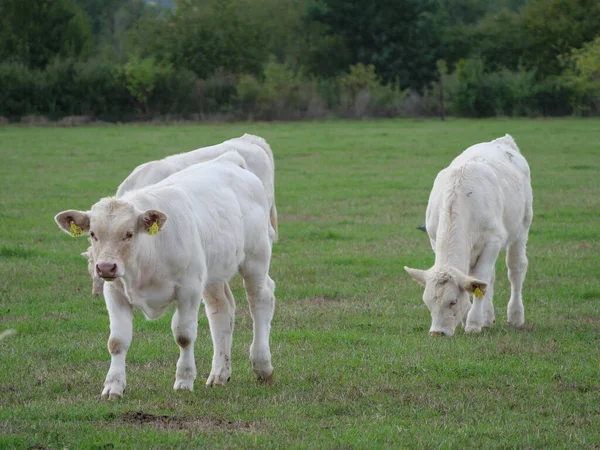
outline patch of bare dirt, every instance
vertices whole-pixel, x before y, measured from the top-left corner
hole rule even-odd
[[[216,431],[243,431],[251,433],[256,431],[256,425],[248,422],[223,420],[204,417],[182,417],[152,414],[141,411],[131,411],[119,415],[117,421],[124,424],[139,426],[151,426],[159,430],[190,430],[207,432]],[[108,419],[114,419],[116,415],[110,414]]]

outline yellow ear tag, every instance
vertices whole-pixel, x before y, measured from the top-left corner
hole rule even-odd
[[[82,235],[83,233],[82,228],[77,225],[72,221],[70,223],[70,233],[72,236],[73,237],[77,237]]]
[[[474,292],[475,297],[479,298],[479,299],[483,298],[484,294],[482,290],[478,287],[474,290],[473,294]]]
[[[148,232],[150,235],[154,235],[158,233],[160,230],[156,220],[154,222],[148,230]]]

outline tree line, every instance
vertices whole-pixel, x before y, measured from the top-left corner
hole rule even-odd
[[[449,114],[472,117],[500,116],[587,115],[600,113],[600,2],[593,0],[308,0],[0,0],[0,115],[14,120],[29,115],[56,117],[84,115],[103,120],[127,120],[161,117],[227,119],[294,119],[329,116],[358,117],[439,115],[442,105]]]

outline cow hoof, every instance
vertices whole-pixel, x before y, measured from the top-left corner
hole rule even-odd
[[[513,326],[519,328],[523,326],[524,324],[524,316],[520,314],[516,314],[511,317],[508,318],[508,323]]]
[[[193,388],[194,380],[176,380],[176,381],[173,387],[174,390],[193,391]]]
[[[229,373],[225,373],[217,374],[211,373],[208,378],[206,384],[208,386],[223,386],[227,384],[227,383],[230,379],[230,375]]]
[[[115,373],[117,374],[108,374],[105,382],[101,397],[105,399],[113,400],[117,398],[122,398],[126,386],[124,374]]]
[[[467,325],[465,328],[465,332],[468,333],[479,333],[482,331],[482,327],[477,325]]]
[[[123,390],[119,385],[115,386],[115,384],[108,384],[110,385],[106,385],[101,395],[102,398],[105,399],[112,400],[119,399],[123,397]]]
[[[274,371],[273,369],[269,375],[257,374],[259,373],[256,374],[259,381],[263,382],[265,384],[272,384],[273,382],[274,375]]]

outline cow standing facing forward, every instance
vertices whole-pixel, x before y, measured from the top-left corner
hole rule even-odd
[[[493,293],[495,266],[500,250],[506,248],[506,261],[511,288],[511,295],[507,310],[508,323],[520,327],[524,322],[524,311],[522,299],[522,287],[527,268],[526,245],[532,218],[532,192],[529,167],[512,137],[507,135],[493,141],[472,146],[452,161],[449,167],[441,171],[436,178],[430,196],[426,214],[426,228],[435,256],[434,266],[427,270],[404,268],[414,279],[425,285],[423,299],[432,315],[431,334],[452,336],[458,323],[462,321],[466,332],[480,332],[483,327],[489,327],[494,323]],[[470,293],[474,295],[472,307],[469,298]]]
[[[270,328],[274,309],[274,281],[268,276],[273,229],[269,223],[269,207],[264,187],[259,179],[245,167],[244,159],[235,152],[230,152],[214,160],[191,166],[168,177],[159,183],[127,192],[118,198],[103,198],[88,211],[67,210],[56,215],[55,220],[64,231],[76,235],[86,233],[90,234],[96,273],[106,281],[104,294],[110,321],[110,336],[107,344],[112,359],[101,396],[111,398],[121,397],[126,385],[125,358],[132,339],[132,307],[139,307],[148,319],[158,318],[173,301],[177,305],[172,321],[172,331],[180,350],[174,389],[192,390],[196,374],[194,346],[197,335],[198,312],[203,292],[214,348],[212,367],[206,385],[226,384],[231,374],[231,347],[234,324],[235,302],[227,284],[236,271],[242,275],[253,321],[254,338],[250,350],[250,357],[256,377],[267,382],[271,381],[273,373],[269,343]]]
[[[261,137],[249,134],[245,134],[238,138],[234,138],[212,146],[200,148],[192,151],[168,156],[162,159],[144,163],[136,167],[132,172],[119,186],[116,193],[117,198],[129,191],[147,186],[156,183],[177,172],[194,164],[211,160],[229,151],[236,151],[243,157],[247,168],[257,176],[263,184],[268,201],[271,225],[274,230],[273,241],[277,241],[277,235],[278,229],[274,187],[274,172],[275,168],[273,153],[268,143]],[[98,296],[102,294],[104,281],[97,276],[95,268],[96,264],[90,247],[84,252],[80,254],[88,260],[88,269],[93,282],[92,294]]]

